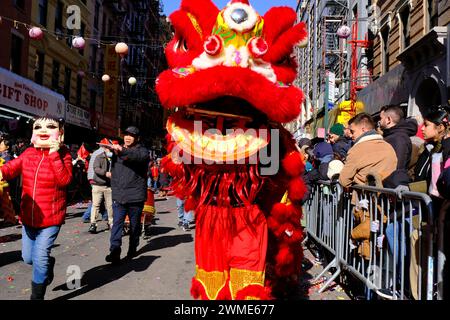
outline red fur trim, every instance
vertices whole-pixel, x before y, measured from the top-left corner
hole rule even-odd
[[[307,190],[305,185],[301,178],[299,177],[293,179],[289,182],[288,191],[288,196],[290,200],[295,201],[299,201],[303,199],[303,197]]]
[[[279,251],[276,256],[275,259],[276,263],[275,268],[275,272],[280,276],[287,276],[295,272],[294,263],[294,255],[291,251],[288,246],[283,246]]]
[[[191,296],[195,299],[209,300],[205,289],[201,283],[194,277],[192,279],[192,283],[190,293],[191,291]]]
[[[296,79],[297,73],[297,64],[290,59],[289,58],[289,63],[288,65],[282,64],[284,65],[277,65],[273,64],[272,67],[277,77],[277,80],[282,82],[286,84],[291,84]]]
[[[170,20],[175,30],[175,36],[173,40],[169,42],[165,50],[168,64],[171,68],[187,66],[192,62],[192,60],[203,52],[203,40],[193,25],[186,12],[179,10],[170,15]],[[183,40],[185,40],[189,50],[186,52],[179,50],[175,50],[176,43]]]
[[[182,0],[181,7],[182,10],[189,12],[195,17],[201,27],[204,37],[210,34],[214,26],[217,17],[219,13],[219,10],[215,4],[210,0]]]
[[[286,221],[289,215],[289,210],[287,205],[282,203],[275,203],[271,211],[271,215],[278,221],[282,223]]]
[[[256,108],[268,115],[271,120],[284,123],[294,119],[300,114],[300,105],[303,99],[303,94],[300,89],[293,86],[286,88],[280,88],[275,84],[266,79],[265,77],[249,69],[233,67],[219,66],[196,72],[189,76],[181,78],[175,74],[170,70],[164,72],[159,76],[159,80],[156,85],[156,90],[163,106],[167,108],[190,105],[208,101],[227,95],[241,98],[249,102]],[[178,89],[183,87],[183,91]],[[278,108],[274,108],[275,104]]]
[[[303,21],[281,35],[269,48],[269,50],[265,56],[264,55],[264,60],[272,63],[276,63],[288,56],[292,53],[294,46],[303,40],[307,38],[306,24]]]
[[[263,285],[258,285],[252,284],[254,285],[249,285],[240,290],[236,293],[236,300],[246,300],[246,298],[251,297],[256,297],[260,299],[261,300],[272,300],[273,298],[271,295],[270,288],[262,286]]]
[[[289,7],[272,7],[264,16],[264,36],[269,45],[270,46],[279,35],[286,30],[293,26],[297,18],[295,11]],[[281,20],[280,17],[284,17]]]
[[[280,228],[280,224],[278,220],[272,216],[269,216],[267,219],[268,228],[275,234],[276,231]]]
[[[282,164],[283,168],[289,176],[293,177],[298,176],[304,171],[304,161],[303,157],[300,152],[294,151],[290,153],[282,160]]]
[[[288,211],[289,221],[296,223],[300,223],[301,217],[302,219],[302,210],[301,206],[298,206],[294,204],[290,204],[292,205],[288,205]]]

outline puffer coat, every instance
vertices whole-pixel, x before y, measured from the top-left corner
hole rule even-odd
[[[62,146],[58,152],[49,153],[49,149],[38,149],[31,147],[26,150],[17,158],[5,164],[1,169],[4,180],[10,180],[22,174],[23,182],[21,209],[20,216],[23,224],[29,226],[36,228],[43,228],[51,226],[57,226],[64,223],[67,205],[66,201],[67,187],[70,183],[72,178],[72,160],[68,147]]]

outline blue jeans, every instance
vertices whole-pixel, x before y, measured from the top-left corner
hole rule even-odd
[[[83,214],[82,219],[84,221],[90,221],[91,211],[92,206],[92,202],[90,202],[86,210]],[[104,210],[101,214],[103,220],[107,220],[108,219],[108,215],[106,210]]]
[[[153,189],[156,191],[158,191],[158,180],[152,180]]]
[[[402,259],[404,260],[404,274],[405,284],[409,285],[409,275],[410,253],[410,218],[405,218],[404,234],[402,231],[402,221],[396,220],[396,231],[394,228],[394,222],[392,219],[391,223],[386,226],[385,234],[388,242],[389,250],[393,257],[394,261],[397,265],[396,271],[397,281],[400,285],[400,277],[402,269]],[[404,239],[403,246],[403,250],[404,254],[402,258],[402,238]],[[394,230],[397,240],[395,242],[394,236]],[[395,247],[395,257],[394,254],[394,245]]]
[[[22,257],[25,263],[32,265],[32,281],[37,284],[44,284],[48,276],[49,266],[49,260],[51,249],[59,233],[61,226],[54,226],[43,228],[34,228],[24,225],[22,226]]]
[[[186,212],[184,208],[184,206],[185,200],[182,200],[177,198],[176,201],[178,216],[179,221],[183,223],[184,224],[193,222],[194,218],[193,215],[193,211]]]
[[[130,216],[129,217],[130,223],[130,234],[129,251],[136,250],[139,244],[139,240],[141,232],[141,217],[144,205],[144,202],[131,203],[121,204],[113,200],[113,210],[114,214],[110,240],[110,251],[120,250],[122,243],[122,233],[124,225],[126,215]]]

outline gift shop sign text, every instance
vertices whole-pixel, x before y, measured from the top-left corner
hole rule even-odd
[[[43,115],[58,117],[64,116],[64,96],[56,93],[44,87],[40,86],[29,80],[21,77],[0,67],[0,104],[9,107],[39,116],[45,116]]]

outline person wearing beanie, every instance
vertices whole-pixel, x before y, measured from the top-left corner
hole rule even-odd
[[[344,136],[344,125],[340,123],[336,123],[330,128],[329,135],[329,140],[332,146],[333,152],[338,155],[341,160],[344,161],[347,155],[348,151],[352,145],[350,141]]]

